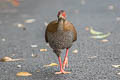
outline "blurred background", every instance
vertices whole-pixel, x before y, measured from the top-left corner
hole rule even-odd
[[[120,9],[120,0],[0,0],[0,58],[2,59],[5,57],[14,58],[12,59],[17,59],[21,58],[26,60],[23,61],[6,61],[0,62],[0,80],[120,80],[120,64]],[[57,57],[56,56],[52,51],[48,44],[46,44],[44,37],[45,30],[48,23],[53,20],[57,19],[57,12],[62,9],[65,10],[67,14],[67,20],[73,23],[78,33],[78,39],[70,50],[69,59],[70,64],[68,69],[67,70],[72,72],[71,74],[65,75],[55,75],[54,72],[59,70],[59,67],[42,67],[47,64],[54,63],[52,62],[58,63]],[[32,76],[26,77],[20,77],[16,76],[16,73],[21,72],[23,71],[32,73]],[[103,32],[100,35],[99,32]],[[65,53],[65,51],[62,52]]]

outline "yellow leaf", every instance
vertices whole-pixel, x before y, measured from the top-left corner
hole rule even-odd
[[[14,61],[23,60],[25,59],[13,59],[9,57],[4,57],[0,59],[1,62],[5,62]]]
[[[90,29],[90,33],[93,34],[99,35],[100,34],[104,34],[101,32],[95,31],[91,26]]]
[[[47,51],[47,49],[40,49],[41,52],[43,52]]]
[[[32,74],[28,72],[19,72],[15,75],[18,76],[31,76]]]
[[[54,63],[50,63],[52,64],[45,65],[42,67],[47,67],[54,66],[58,66],[58,64]]]
[[[27,23],[31,23],[35,22],[35,19],[28,19],[23,22]]]

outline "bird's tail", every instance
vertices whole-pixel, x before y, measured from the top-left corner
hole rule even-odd
[[[61,49],[53,49],[53,52],[59,57],[61,53]]]

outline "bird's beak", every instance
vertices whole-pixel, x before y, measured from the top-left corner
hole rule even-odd
[[[60,14],[58,18],[61,19],[59,18],[64,19],[65,19],[64,15],[63,17],[62,14]]]

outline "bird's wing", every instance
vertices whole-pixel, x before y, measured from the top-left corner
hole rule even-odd
[[[45,41],[48,42],[47,33],[47,28],[45,31]]]
[[[45,31],[45,39],[47,43],[48,41],[48,37],[47,39],[48,32],[56,32],[57,30],[57,26],[58,28],[57,24],[58,26],[57,20],[53,20],[55,21],[50,22],[47,27]]]
[[[74,35],[73,42],[77,40],[77,33],[75,28],[73,24],[68,21],[65,22],[64,30],[67,31],[71,31],[74,33],[73,37]]]

